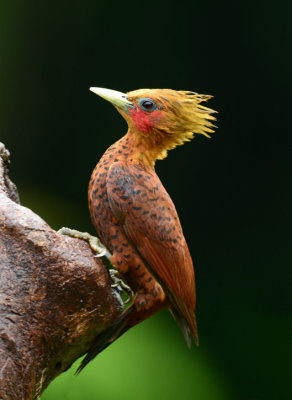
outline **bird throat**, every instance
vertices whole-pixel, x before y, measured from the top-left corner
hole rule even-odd
[[[165,158],[167,156],[167,152],[161,139],[155,136],[155,134],[149,135],[142,134],[134,129],[130,128],[128,132],[124,138],[128,140],[129,152],[128,159],[133,162],[137,162],[144,165],[146,167],[154,168],[156,160]]]

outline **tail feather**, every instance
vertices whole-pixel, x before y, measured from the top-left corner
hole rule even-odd
[[[190,329],[184,317],[179,313],[177,311],[174,307],[170,311],[174,318],[177,323],[181,329],[182,332],[187,344],[188,348],[191,348],[191,334]]]
[[[135,304],[134,303],[124,311],[119,319],[99,334],[75,373],[76,375],[80,373],[87,364],[91,361],[101,352],[133,326],[159,311],[160,309],[166,306],[162,303],[158,303],[154,309],[137,312]],[[186,304],[183,300],[178,297],[170,290],[168,293],[172,304],[170,310],[174,318],[180,327],[189,348],[191,347],[191,337],[193,337],[198,346],[198,337],[196,317],[193,309]]]
[[[171,297],[172,303],[171,312],[174,318],[180,327],[184,336],[186,341],[189,348],[191,347],[191,334],[194,339],[197,347],[199,343],[198,336],[198,331],[196,317],[194,310],[191,308],[181,299],[172,292],[171,293]]]

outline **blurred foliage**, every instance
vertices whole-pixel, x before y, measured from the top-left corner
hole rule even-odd
[[[198,296],[199,348],[187,349],[179,330],[165,312],[134,328],[106,350],[75,379],[72,369],[53,382],[41,399],[145,399],[186,399],[287,400],[291,398],[290,372],[291,348],[291,238],[289,220],[291,213],[291,141],[288,103],[291,91],[290,66],[288,58],[291,34],[291,5],[283,1],[209,2],[183,2],[158,0],[154,3],[85,0],[81,2],[68,0],[44,2],[16,0],[0,1],[0,137],[12,154],[11,176],[18,186],[23,204],[33,209],[55,229],[65,225],[94,233],[87,208],[87,187],[91,171],[105,149],[126,131],[126,125],[112,107],[87,90],[91,85],[126,91],[146,87],[168,87],[215,94],[209,106],[218,110],[218,130],[210,141],[201,137],[170,153],[167,159],[156,165],[159,175],[176,204],[195,264]]]
[[[119,399],[123,400],[134,399],[146,400],[150,398],[157,399],[174,400],[179,398],[186,399],[198,398],[202,400],[206,399],[227,400],[232,398],[224,376],[205,351],[203,344],[201,350],[196,349],[188,350],[180,335],[175,335],[175,323],[169,323],[168,318],[153,317],[124,336],[96,359],[85,372],[80,374],[77,378],[72,375],[72,370],[56,380],[55,385],[48,389],[42,397],[43,400],[55,399],[58,394],[63,399],[82,399],[87,400],[97,397],[105,399]]]

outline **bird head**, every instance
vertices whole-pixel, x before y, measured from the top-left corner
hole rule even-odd
[[[129,132],[134,135],[138,143],[142,143],[145,148],[154,151],[153,159],[162,159],[166,157],[167,151],[192,139],[195,134],[201,134],[207,137],[213,132],[215,127],[212,122],[216,119],[213,115],[215,111],[202,105],[201,103],[213,97],[209,95],[202,95],[194,92],[186,91],[177,91],[169,89],[142,89],[124,93],[102,88],[98,88],[92,87],[90,90],[112,103],[127,122],[129,127]]]

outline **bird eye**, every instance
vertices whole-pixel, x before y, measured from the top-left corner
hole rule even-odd
[[[138,104],[140,108],[141,109],[145,111],[151,112],[152,111],[158,108],[154,101],[152,99],[146,98],[142,98],[138,100]]]
[[[153,103],[150,101],[144,101],[142,104],[142,105],[145,109],[149,110],[153,108]]]

